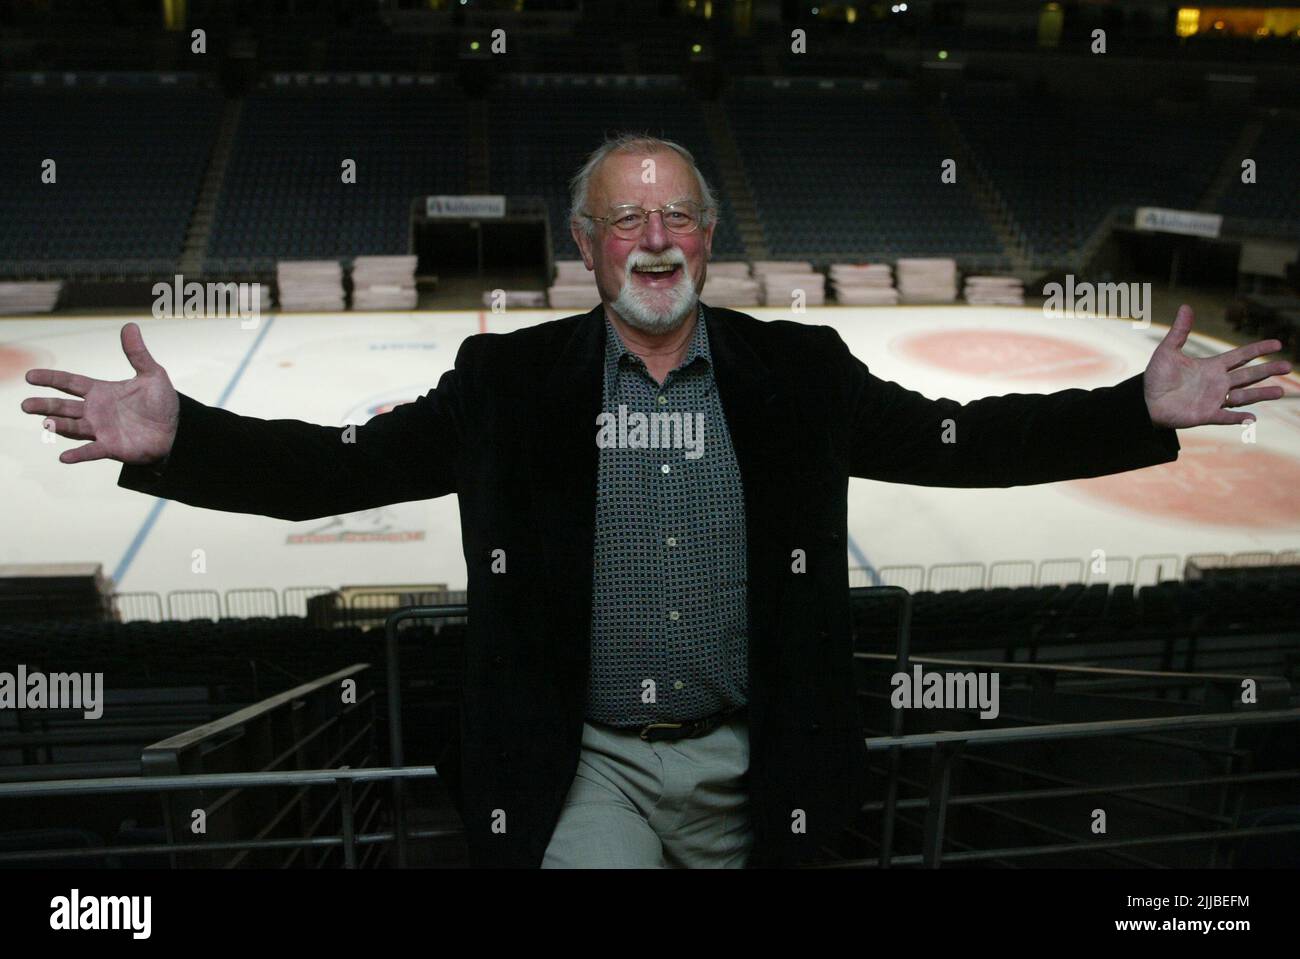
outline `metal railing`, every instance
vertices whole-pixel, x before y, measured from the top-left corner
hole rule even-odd
[[[1271,552],[1252,551],[1233,553],[1143,554],[1136,558],[1124,556],[1047,558],[1036,562],[1027,558],[982,562],[953,562],[849,568],[851,587],[890,585],[913,591],[1104,583],[1113,584],[1153,585],[1162,581],[1186,578],[1193,563],[1197,569],[1231,566],[1282,566],[1300,564],[1300,548]],[[123,592],[113,594],[112,600],[121,620],[152,620],[175,619],[263,616],[306,616],[308,598],[334,591],[328,586],[283,587],[278,596],[274,589],[250,587],[228,589],[223,593],[213,590],[176,590],[163,594],[156,592]],[[419,604],[435,601],[465,603],[466,592],[454,590],[415,594],[377,588],[376,592],[351,596],[346,607],[356,622],[377,625],[393,606],[410,596]]]
[[[1300,832],[1300,824],[1196,831],[1190,833],[1004,849],[1000,848],[944,854],[943,846],[950,807],[959,802],[952,797],[954,767],[965,750],[1011,744],[1113,736],[1151,735],[1164,732],[1209,729],[1235,729],[1240,726],[1300,723],[1300,708],[1235,713],[1114,720],[978,730],[933,732],[903,736],[874,737],[866,739],[867,752],[884,750],[933,749],[927,798],[905,804],[926,811],[920,855],[892,856],[893,824],[882,835],[881,855],[875,859],[846,860],[825,865],[836,868],[873,866],[912,865],[939,868],[943,862],[968,863],[1000,859],[1053,855],[1070,852],[1113,850],[1181,842],[1227,841]],[[1172,783],[1127,783],[1012,793],[992,798],[1028,800],[1073,795],[1109,793],[1187,785],[1187,780]],[[1300,779],[1300,769],[1243,776],[1214,777],[1200,782],[1244,783]],[[880,806],[889,821],[894,818],[900,804],[888,799]],[[966,797],[966,804],[990,801],[988,796]],[[866,804],[865,812],[877,804]]]
[[[1290,549],[1274,553],[1255,551],[1233,553],[1143,554],[1134,559],[1124,556],[1047,558],[1036,562],[1029,559],[1010,559],[990,563],[968,562],[853,567],[849,569],[850,587],[885,585],[900,586],[911,592],[1074,584],[1155,585],[1163,581],[1189,578],[1189,571],[1230,566],[1270,567],[1296,565],[1300,560],[1300,550]]]
[[[855,859],[823,864],[830,867],[916,865],[937,868],[945,864],[1052,855],[1070,852],[1117,850],[1170,843],[1221,842],[1298,832],[1300,825],[1221,829],[1133,838],[1015,848],[944,852],[944,840],[951,808],[995,800],[1016,801],[1076,795],[1132,792],[1201,783],[1244,784],[1300,778],[1298,770],[1179,780],[1175,783],[1124,783],[1026,791],[992,796],[952,796],[954,769],[965,752],[1010,744],[1118,736],[1148,736],[1193,730],[1235,730],[1239,727],[1300,722],[1300,709],[1261,709],[1240,712],[1096,721],[902,735],[903,710],[892,710],[889,735],[865,738],[867,753],[885,753],[889,765],[884,801],[864,805],[863,812],[882,811],[881,855],[873,859]],[[391,766],[372,769],[332,769],[105,778],[35,782],[0,783],[0,802],[7,799],[145,792],[173,793],[222,788],[331,785],[338,790],[339,834],[191,843],[166,842],[113,847],[29,851],[0,854],[0,863],[155,854],[178,856],[207,852],[305,848],[342,849],[345,868],[358,868],[358,847],[386,843],[394,845],[399,869],[409,864],[408,842],[464,835],[462,829],[408,829],[405,790],[408,780],[438,777],[436,766],[405,767],[402,721],[402,697],[399,626],[408,620],[464,618],[469,614],[467,604],[399,608],[386,618],[385,645]],[[392,782],[393,830],[361,831],[356,828],[354,785],[365,782]],[[859,657],[893,662],[902,673],[910,669],[911,594],[898,586],[872,588],[870,592],[896,595],[900,604],[894,655],[854,654]],[[932,749],[926,798],[899,800],[903,750]],[[895,856],[895,832],[899,809],[925,809],[921,854]],[[1086,668],[1005,663],[999,669],[1087,672]],[[1115,679],[1137,672],[1104,670]],[[1187,680],[1222,679],[1218,673]]]
[[[341,825],[340,834],[282,839],[240,840],[197,843],[150,843],[127,846],[21,851],[0,854],[0,863],[56,862],[62,859],[166,854],[173,856],[256,850],[325,849],[342,848],[345,868],[358,868],[357,847],[395,841],[395,832],[384,831],[361,833],[355,830],[354,784],[438,777],[437,767],[332,769],[245,773],[212,773],[150,777],[114,777],[21,783],[0,783],[0,801],[7,799],[107,795],[143,792],[176,793],[201,790],[333,785],[338,791]],[[422,830],[410,833],[410,838],[431,839],[460,834],[460,830]]]

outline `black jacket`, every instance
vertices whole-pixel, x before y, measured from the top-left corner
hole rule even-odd
[[[575,773],[584,718],[590,637],[597,464],[605,327],[599,309],[509,333],[470,336],[435,390],[355,428],[355,442],[344,442],[341,428],[240,416],[182,397],[178,434],[165,469],[123,466],[118,485],[197,506],[302,520],[457,493],[470,604],[459,769],[452,769],[475,865],[539,865]],[[764,322],[736,311],[705,307],[716,379],[743,479],[748,542],[750,786],[757,866],[813,859],[864,799],[865,755],[851,667],[846,539],[848,477],[931,486],[1006,487],[1109,474],[1175,460],[1179,447],[1175,431],[1152,426],[1139,374],[1113,387],[984,398],[966,404],[929,398],[873,376],[831,328],[784,321]],[[506,550],[507,574],[490,572],[495,549]],[[795,573],[794,550],[804,550],[807,571]],[[493,830],[495,809],[505,813],[505,831]],[[801,809],[807,831],[791,829]]]

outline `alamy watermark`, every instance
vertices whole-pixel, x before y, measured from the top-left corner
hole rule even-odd
[[[0,709],[58,709],[81,710],[85,719],[99,719],[103,713],[103,673],[46,673],[35,671],[29,673],[25,665],[19,663],[16,673],[0,672]]]
[[[260,283],[214,282],[201,283],[194,281],[186,282],[181,274],[176,274],[172,283],[159,281],[150,289],[153,296],[152,314],[157,319],[184,317],[189,318],[209,318],[240,317],[242,330],[256,329],[260,323],[262,290]]]
[[[1073,274],[1066,274],[1064,284],[1054,282],[1043,285],[1044,298],[1043,311],[1046,317],[1100,316],[1110,318],[1133,319],[1138,330],[1150,327],[1152,307],[1151,283],[1106,283],[1076,282]]]
[[[617,412],[602,412],[597,417],[597,444],[599,448],[642,449],[686,449],[685,459],[699,459],[703,454],[704,432],[704,413],[659,412],[645,413],[637,411],[629,412],[626,404],[620,404]]]
[[[961,672],[955,671],[925,672],[920,664],[915,664],[911,673],[899,672],[893,674],[890,681],[894,689],[889,701],[895,709],[966,709],[979,707],[981,719],[995,719],[999,714],[999,673],[981,671]]]
[[[74,887],[68,896],[58,896],[51,899],[50,929],[58,931],[131,931],[133,939],[149,939],[151,934],[151,896],[84,896]]]

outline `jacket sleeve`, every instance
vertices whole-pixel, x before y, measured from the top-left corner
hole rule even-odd
[[[261,515],[296,521],[352,512],[393,503],[433,498],[457,491],[457,466],[466,436],[465,359],[469,340],[461,346],[454,368],[442,375],[437,387],[415,401],[401,405],[353,428],[320,426],[292,419],[263,420],[207,406],[181,393],[178,429],[169,455],[158,464],[123,466],[117,483],[121,487],[204,508]]]
[[[1087,390],[1074,388],[1047,394],[1008,394],[961,403],[947,398],[933,399],[873,375],[833,331],[840,370],[844,370],[848,434],[845,440],[850,476],[934,487],[1008,487],[1108,475],[1176,460],[1180,447],[1175,430],[1154,426],[1146,406],[1141,373],[1114,386]]]

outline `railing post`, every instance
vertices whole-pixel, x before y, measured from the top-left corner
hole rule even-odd
[[[353,783],[351,779],[345,777],[338,780],[342,823],[342,832],[344,859],[344,868],[349,869],[357,869],[354,816],[353,793]]]
[[[923,840],[922,857],[925,868],[940,868],[953,765],[964,743],[937,743],[932,763],[927,811]]]
[[[902,747],[895,746],[890,749],[888,761],[888,775],[883,813],[880,868],[889,868],[891,862],[902,755]],[[912,612],[912,595],[905,589],[895,586],[882,586],[877,588],[899,595],[901,600],[896,647],[896,672],[907,673],[909,669],[910,647],[910,627]],[[891,720],[890,734],[896,738],[903,735],[903,710],[894,710]]]
[[[402,768],[404,764],[401,709],[400,669],[397,634],[397,624],[408,616],[409,610],[399,609],[390,614],[385,625],[386,667],[388,694],[388,713],[390,740],[390,765],[395,768]],[[395,778],[393,782],[394,824],[398,868],[407,868],[407,845],[406,836],[403,779]]]
[[[468,615],[468,604],[449,604],[432,606],[414,606],[399,608],[388,615],[385,624],[385,647],[388,696],[388,715],[390,739],[390,763],[393,768],[404,768],[401,701],[401,676],[397,628],[401,621],[414,618],[463,617]],[[394,818],[394,834],[397,847],[397,863],[399,868],[406,868],[408,858],[406,824],[404,778],[395,778],[393,784]]]

